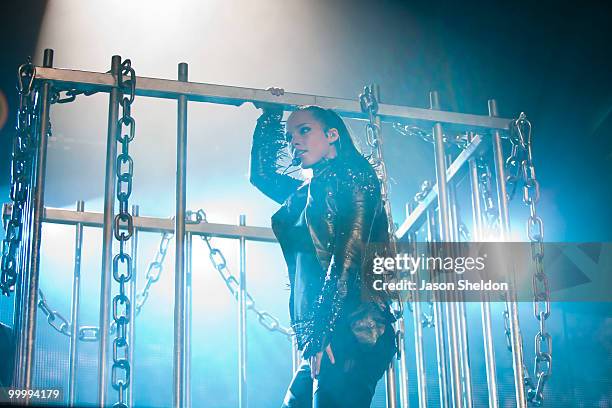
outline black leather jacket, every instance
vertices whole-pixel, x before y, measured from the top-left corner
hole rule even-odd
[[[280,173],[280,162],[286,154],[283,127],[281,123],[282,111],[265,111],[258,120],[254,134],[251,155],[250,182],[269,197],[282,205],[272,218],[272,228],[280,244],[287,264],[291,288],[290,309],[292,324],[297,340],[299,349],[303,349],[305,359],[321,350],[331,339],[334,332],[344,328],[349,329],[361,345],[373,347],[386,330],[392,330],[390,324],[394,319],[389,309],[389,299],[385,293],[372,290],[368,282],[372,269],[366,258],[365,246],[369,243],[388,243],[388,221],[382,204],[379,181],[374,170],[366,159],[361,156],[347,160],[340,158],[322,161],[313,168],[312,180],[302,181]],[[313,306],[312,320],[295,322],[293,312],[294,283],[296,262],[295,252],[292,245],[291,228],[300,216],[304,217],[321,269],[327,272],[318,299]]]

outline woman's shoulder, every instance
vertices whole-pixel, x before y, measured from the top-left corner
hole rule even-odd
[[[338,161],[334,167],[334,175],[337,179],[341,188],[352,189],[350,188],[365,189],[374,192],[380,190],[380,182],[374,169],[367,159],[361,156],[348,160]]]
[[[349,159],[340,160],[336,163],[335,170],[337,176],[342,179],[352,180],[378,181],[376,173],[370,162],[364,156],[360,156]]]

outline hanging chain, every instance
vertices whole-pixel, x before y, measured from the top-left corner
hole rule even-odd
[[[69,103],[75,101],[77,96],[82,95],[86,96],[90,96],[98,93],[100,91],[90,90],[91,91],[83,90],[79,90],[72,88],[74,89],[62,90],[56,89],[52,89],[51,93],[50,102],[52,104],[62,104]],[[111,69],[105,72],[107,74],[111,73]],[[61,92],[64,92],[65,96],[62,97]]]
[[[428,143],[433,143],[433,137],[431,133],[417,126],[412,125],[408,125],[400,123],[393,123],[393,129],[404,136],[417,137]]]
[[[521,169],[524,159],[525,150],[519,134],[513,128],[510,133],[511,151],[510,155],[506,160],[505,164],[506,172],[506,184],[508,200],[512,200],[515,195],[519,181],[521,180]],[[512,126],[516,126],[516,121],[514,121]]]
[[[33,87],[35,75],[35,67],[28,58],[27,63],[20,66],[18,70],[18,80],[19,106],[12,157],[11,186],[10,197],[13,202],[12,207],[11,218],[7,223],[6,236],[3,242],[2,263],[2,276],[0,285],[4,294],[9,295],[17,280],[17,250],[20,244],[23,232],[23,224],[24,208],[30,186],[30,178],[32,170],[35,141],[34,130],[36,117],[35,112]],[[71,325],[64,316],[50,307],[43,292],[39,289],[39,295],[38,306],[46,317],[49,324],[56,331],[66,336],[71,337]],[[79,331],[81,341],[97,341],[99,330],[92,330],[84,325]]]
[[[424,328],[430,328],[435,327],[434,311],[434,307],[433,303],[430,298],[427,302],[428,306],[428,311],[422,310],[421,317],[421,326]],[[429,180],[424,180],[421,184],[419,192],[415,193],[414,202],[421,203],[431,191],[433,187],[433,183]]]
[[[163,233],[158,249],[153,261],[149,265],[147,272],[147,281],[143,289],[136,297],[136,315],[138,315],[149,297],[150,289],[159,279],[163,270],[163,265],[170,242],[174,236],[172,233]],[[213,246],[211,240],[208,236],[201,236],[201,239],[206,243],[209,250],[209,257],[213,267],[217,270],[233,297],[238,300],[239,286],[239,282],[235,276],[229,271],[226,260],[221,250]],[[251,310],[257,315],[259,323],[265,328],[272,332],[278,332],[284,335],[290,340],[293,333],[291,329],[281,325],[279,319],[275,317],[268,312],[260,310],[255,306],[255,302],[252,296],[247,292],[247,309]],[[200,209],[196,211],[186,210],[186,223],[191,224],[199,224],[203,222],[208,222],[204,210]]]
[[[65,91],[63,90],[58,90],[54,89],[51,94],[50,103],[53,104],[57,103],[58,104],[62,104],[69,103],[75,101],[77,96],[81,95],[88,96],[98,93],[98,91],[79,91],[75,89],[70,89]],[[64,91],[65,96],[60,95]]]
[[[156,253],[147,270],[146,276],[147,280],[143,289],[136,295],[135,316],[138,316],[149,297],[150,289],[160,278],[170,243],[174,236],[172,233],[166,232],[162,236]],[[231,294],[238,300],[239,283],[235,276],[229,271],[225,257],[219,249],[212,246],[210,238],[202,236],[202,240],[206,243],[209,249],[211,262],[222,278]],[[293,334],[292,329],[282,326],[279,320],[268,312],[257,309],[251,295],[247,293],[247,308],[252,310],[257,316],[259,321],[268,331],[283,333],[290,341]],[[55,311],[47,304],[44,294],[40,290],[39,295],[39,306],[48,319],[49,324],[57,331],[62,334],[70,337],[70,325],[67,321],[59,312]],[[79,330],[79,341],[97,341],[99,337],[99,327],[93,326],[81,326]],[[186,211],[186,224],[198,224],[202,222],[207,222],[204,210]],[[117,333],[117,322],[113,321],[109,333]]]
[[[117,186],[117,199],[119,203],[119,210],[114,219],[114,235],[119,243],[119,253],[113,257],[113,277],[119,286],[119,293],[114,296],[112,304],[113,318],[116,328],[116,335],[113,341],[113,363],[111,373],[111,383],[113,388],[118,391],[118,402],[114,403],[114,408],[127,408],[124,398],[124,393],[130,385],[131,369],[128,357],[129,347],[127,336],[127,327],[130,323],[130,302],[126,285],[131,279],[132,271],[132,258],[126,250],[126,243],[132,236],[134,231],[133,218],[129,211],[129,199],[132,191],[133,171],[133,161],[129,153],[129,144],[133,141],[135,133],[135,121],[131,114],[131,107],[135,97],[136,75],[129,58],[121,64],[121,70],[118,76],[118,87],[123,96],[121,101],[122,115],[117,124],[119,130],[116,141],[121,144],[121,151],[116,160]],[[124,75],[128,76],[127,80],[122,79]]]
[[[458,229],[460,238],[463,239],[463,242],[471,242],[471,234],[468,227],[467,226],[459,217],[458,224]]]
[[[359,95],[360,105],[362,112],[368,114],[369,121],[366,125],[366,140],[367,144],[370,148],[370,157],[373,162],[372,164],[379,174],[379,178],[383,179],[386,183],[387,174],[384,161],[382,159],[382,148],[380,138],[380,126],[376,119],[379,106],[377,98],[374,92],[374,85],[364,86],[364,91]],[[386,186],[381,186],[383,195],[383,199],[386,199]]]
[[[383,159],[383,155],[380,125],[377,116],[379,105],[377,98],[374,92],[374,85],[364,86],[364,91],[359,95],[361,111],[367,113],[369,120],[366,126],[366,139],[368,144],[371,148],[371,159],[381,181],[381,194],[384,207],[387,217],[389,225],[389,235],[393,246],[395,242],[394,232],[395,226],[393,222],[392,214],[388,195],[389,191],[389,178],[385,163]]]
[[[393,221],[391,205],[389,198],[390,180],[383,157],[383,151],[380,120],[377,114],[379,107],[378,95],[375,91],[375,85],[364,86],[363,92],[359,96],[361,112],[367,113],[369,121],[366,125],[366,140],[371,149],[371,154],[370,159],[380,181],[381,199],[388,223],[388,233],[391,252],[394,256],[397,252],[397,243],[395,237],[395,233],[396,227]],[[412,296],[409,292],[405,299],[397,298],[390,305],[391,311],[397,320],[394,324],[396,340],[396,344],[401,344],[401,340],[404,336],[405,328],[403,319],[404,311],[403,301],[407,305],[409,310],[413,312],[412,303]],[[396,358],[400,361],[403,350],[397,349]],[[383,275],[383,280],[386,280],[386,275]],[[387,292],[391,299],[393,298],[389,292]]]
[[[509,175],[506,180],[509,190],[509,198],[515,194],[519,180],[523,185],[523,202],[529,209],[529,216],[527,222],[527,235],[531,244],[531,254],[535,269],[532,278],[533,300],[533,314],[539,325],[539,330],[535,337],[535,351],[533,375],[531,379],[526,369],[525,381],[528,388],[527,393],[528,400],[535,406],[543,406],[543,389],[552,372],[552,337],[547,330],[546,323],[551,311],[550,294],[548,279],[544,269],[543,261],[544,255],[544,233],[543,220],[537,215],[536,206],[540,197],[539,183],[536,177],[532,154],[531,133],[531,125],[522,112],[517,119],[513,122],[510,137],[512,148],[511,155],[506,162]]]
[[[63,315],[49,306],[43,291],[39,288],[39,295],[38,306],[47,318],[47,321],[52,328],[59,333],[68,337],[71,337],[71,330],[72,326]],[[97,327],[89,326],[81,326],[79,329],[79,340],[84,341],[95,341],[99,340],[99,330]]]
[[[136,295],[135,314],[137,316],[148,299],[150,287],[159,280],[163,267],[170,241],[173,237],[173,233],[162,233],[162,237],[153,261],[149,264],[146,275],[147,281],[142,291]],[[47,316],[47,320],[51,327],[60,333],[68,337],[71,337],[70,325],[65,317],[57,311],[53,310],[48,304],[44,293],[39,288],[39,300],[38,305],[43,313]],[[99,340],[99,327],[95,326],[81,326],[79,329],[79,340],[92,342]],[[117,325],[115,321],[113,321],[110,328],[110,334],[116,333]]]
[[[483,213],[486,225],[485,235],[494,236],[500,227],[499,216],[493,195],[492,180],[492,175],[490,167],[485,157],[481,155],[476,157],[476,164],[477,168],[479,189],[483,206]]]
[[[137,317],[149,296],[150,290],[153,284],[157,282],[159,279],[163,270],[163,265],[169,246],[170,242],[174,236],[173,233],[165,232],[162,235],[158,248],[153,260],[148,266],[146,274],[146,283],[143,289],[136,295],[135,314]]]
[[[504,306],[505,308],[503,312],[504,335],[505,336],[506,346],[509,351],[512,351],[512,345],[511,334],[510,323],[509,312],[507,302],[504,302]],[[503,299],[506,299],[505,295]]]
[[[394,130],[405,136],[413,137],[417,137],[428,143],[434,144],[433,134],[417,126],[413,125],[404,124],[396,122],[392,124]],[[463,133],[461,134],[456,134],[450,137],[443,133],[443,141],[448,144],[456,146],[460,148],[465,148],[469,143],[468,133]]]
[[[11,178],[10,197],[13,203],[11,217],[6,224],[5,237],[2,243],[1,272],[0,279],[0,289],[4,295],[9,296],[17,282],[18,266],[18,254],[23,236],[25,208],[30,187],[36,138],[34,132],[36,118],[33,89],[35,74],[35,68],[29,58],[26,63],[20,66],[18,70],[18,82],[17,86],[19,97],[19,106],[16,127],[16,132],[13,142],[11,169]]]
[[[46,300],[44,293],[39,289],[38,293],[39,295],[38,305],[41,310],[45,315],[50,326],[58,332],[68,337],[72,336],[70,332],[71,327],[67,319],[63,317],[60,313],[50,308]]]
[[[231,272],[228,268],[226,258],[220,249],[213,246],[210,236],[201,235],[200,237],[207,246],[209,253],[209,258],[214,268],[218,271],[220,276],[233,297],[238,301],[239,289],[239,281]],[[257,316],[260,324],[269,331],[274,332],[278,332],[286,336],[286,337],[291,342],[293,334],[292,329],[285,327],[281,325],[279,319],[268,312],[258,309],[251,294],[246,292],[246,304],[247,310],[252,310]],[[188,211],[188,216],[192,217],[195,216],[198,223],[201,222],[208,223],[206,213],[201,209],[195,212]]]

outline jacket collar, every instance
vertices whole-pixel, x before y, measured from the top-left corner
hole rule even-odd
[[[337,158],[331,159],[323,158],[323,159],[314,165],[312,166],[313,174],[313,178],[315,178],[327,172],[338,159]]]

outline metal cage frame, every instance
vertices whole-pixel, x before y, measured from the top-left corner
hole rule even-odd
[[[121,58],[113,55],[110,72],[102,73],[53,68],[53,50],[45,50],[43,66],[36,66],[33,74],[39,118],[36,124],[37,147],[33,183],[25,226],[27,240],[22,249],[16,304],[15,330],[17,341],[15,387],[27,389],[32,387],[42,223],[61,223],[75,226],[77,245],[82,239],[82,227],[87,226],[103,228],[101,284],[98,401],[100,408],[109,404],[105,391],[110,374],[108,367],[112,259],[113,219],[115,212],[116,173],[118,114],[122,92],[119,87],[121,72],[118,68]],[[177,100],[177,149],[176,212],[174,220],[139,216],[135,207],[133,222],[136,231],[173,233],[176,240],[175,283],[173,405],[179,407],[190,406],[189,377],[189,296],[185,283],[191,260],[191,240],[193,235],[215,236],[240,240],[240,273],[239,302],[240,342],[239,399],[241,407],[246,407],[247,386],[246,375],[246,256],[244,246],[247,240],[275,242],[270,228],[247,226],[243,215],[238,225],[203,223],[186,223],[186,170],[187,106],[190,101],[239,106],[246,102],[273,104],[290,111],[302,105],[314,104],[335,109],[342,117],[368,120],[368,115],[356,100],[292,93],[273,96],[267,90],[188,82],[186,63],[178,66],[178,80],[136,77],[135,95]],[[458,229],[453,182],[464,165],[469,167],[474,225],[482,225],[481,205],[474,157],[485,148],[492,148],[499,214],[503,236],[507,236],[510,228],[501,135],[510,129],[512,120],[498,117],[496,102],[489,100],[489,116],[441,111],[437,93],[432,92],[429,109],[383,104],[379,104],[376,116],[382,122],[409,121],[431,127],[434,147],[436,182],[409,211],[395,232],[396,239],[405,239],[426,223],[432,236],[437,229],[441,242],[457,239]],[[85,212],[81,201],[76,211],[44,208],[44,191],[51,89],[81,93],[105,92],[109,94],[108,128],[104,213]],[[465,306],[460,302],[435,305],[438,370],[441,407],[471,407],[470,365],[467,350]],[[522,348],[517,301],[511,298],[508,302],[517,407],[526,407]],[[489,399],[489,407],[499,407],[489,305],[482,301],[482,316]],[[446,148],[442,127],[476,130],[458,157],[450,163]],[[415,317],[414,335],[420,408],[427,407],[421,321]],[[399,368],[401,408],[408,407],[407,382],[405,352]],[[387,380],[387,407],[395,408],[395,367],[391,366]],[[70,389],[73,404],[76,370],[71,354]],[[73,331],[70,354],[76,353],[76,335]],[[420,302],[413,302],[415,316],[420,316]],[[11,214],[11,205],[4,205],[4,218]],[[446,324],[448,344],[443,337],[442,322]],[[72,317],[78,316],[73,297]],[[78,280],[73,285],[73,293],[78,293]],[[402,319],[399,330],[404,331]]]

